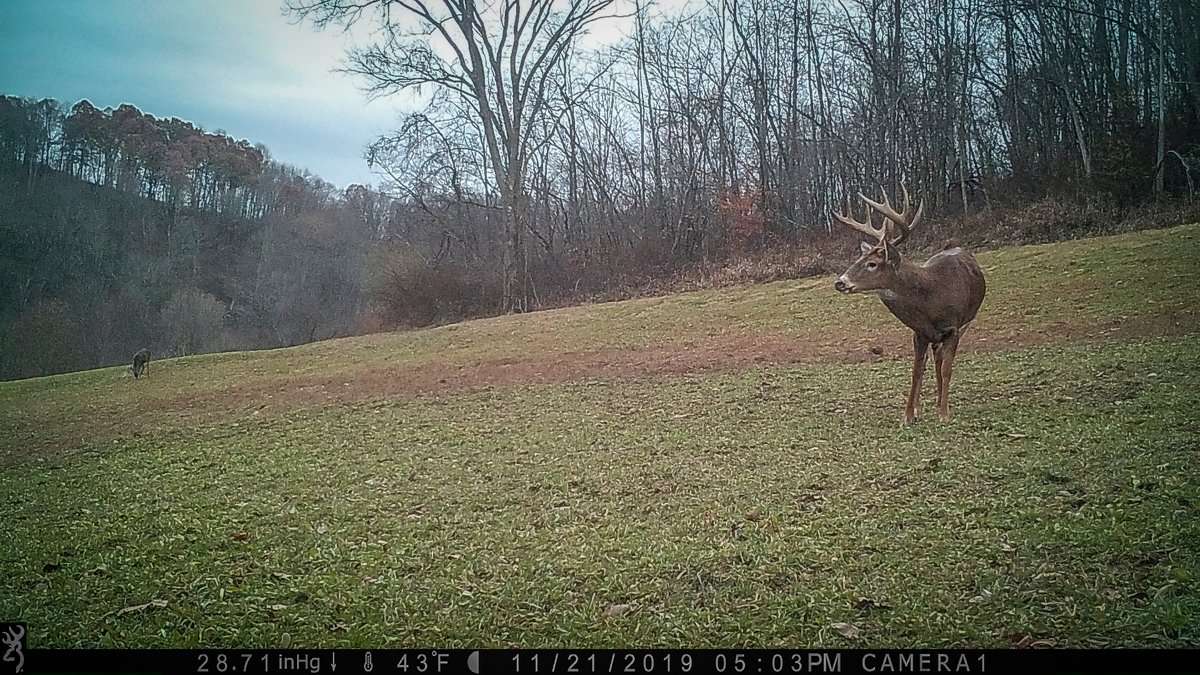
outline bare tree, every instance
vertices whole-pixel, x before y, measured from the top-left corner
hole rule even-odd
[[[547,113],[548,87],[578,39],[591,24],[606,17],[613,0],[508,0],[481,8],[474,0],[287,0],[288,11],[321,27],[336,23],[348,27],[371,13],[385,36],[380,42],[351,51],[348,71],[363,77],[370,92],[381,96],[426,86],[436,87],[441,95],[457,97],[477,119],[492,174],[506,216],[503,306],[507,309],[528,309],[530,292],[528,275],[524,271],[524,237],[529,226],[526,176],[530,154],[547,139],[538,133],[539,123]]]

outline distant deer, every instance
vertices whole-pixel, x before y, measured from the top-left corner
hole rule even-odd
[[[907,238],[922,216],[924,203],[923,199],[914,214],[911,210],[908,191],[903,185],[904,213],[896,213],[884,193],[882,204],[858,195],[867,206],[866,222],[855,221],[848,201],[846,214],[833,214],[840,222],[870,237],[871,241],[861,243],[861,256],[835,281],[835,289],[843,293],[876,292],[892,314],[913,331],[914,360],[911,385],[904,414],[904,424],[911,424],[918,416],[920,392],[929,347],[933,346],[937,377],[939,417],[945,422],[950,420],[948,396],[953,364],[961,337],[975,317],[984,299],[986,288],[983,272],[970,252],[950,244],[922,264],[913,263],[902,256],[897,247]],[[879,212],[885,219],[881,227],[872,224],[872,210]]]
[[[148,375],[149,364],[151,359],[151,355],[148,349],[143,348],[134,354],[132,364],[129,368],[135,379],[139,378],[144,374]]]

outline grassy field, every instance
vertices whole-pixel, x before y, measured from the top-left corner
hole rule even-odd
[[[1200,335],[1200,225],[985,253],[990,295],[957,363],[950,425],[930,417],[907,429],[898,426],[908,375],[907,334],[872,297],[837,297],[829,279],[795,281],[498,318],[417,332],[374,335],[267,352],[214,355],[154,363],[149,380],[134,381],[118,368],[0,384],[0,616],[24,619],[37,646],[532,646],[917,645],[1200,646]]]

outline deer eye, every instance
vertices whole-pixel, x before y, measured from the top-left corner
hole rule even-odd
[[[873,271],[877,269],[878,265],[876,262],[872,261],[868,262],[865,266],[868,271]]]

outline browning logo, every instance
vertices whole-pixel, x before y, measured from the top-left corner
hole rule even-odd
[[[26,633],[24,624],[0,624],[0,642],[5,650],[0,661],[4,665],[0,668],[0,672],[22,673],[24,666],[24,641]]]

